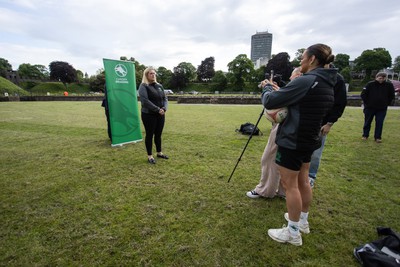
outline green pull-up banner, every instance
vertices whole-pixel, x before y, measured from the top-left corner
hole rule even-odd
[[[110,117],[110,121],[112,141],[112,146],[121,146],[125,144],[138,142],[142,140],[142,135],[140,125],[139,113],[137,95],[135,73],[135,67],[133,62],[107,59],[103,59],[106,81],[107,99]]]

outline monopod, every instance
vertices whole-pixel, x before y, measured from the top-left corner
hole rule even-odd
[[[259,123],[264,113],[264,108],[263,108],[258,119],[257,123],[256,123],[254,128],[251,134],[250,135],[248,140],[239,158],[238,159],[236,164],[228,180],[228,184],[229,183],[239,163],[249,143],[253,135],[256,130]]]

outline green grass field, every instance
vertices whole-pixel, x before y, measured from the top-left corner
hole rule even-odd
[[[352,253],[355,246],[377,239],[376,226],[386,226],[400,232],[399,128],[400,122],[400,109],[389,109],[384,126],[383,143],[377,144],[371,140],[364,143],[361,139],[363,116],[361,108],[347,108],[341,120],[334,125],[328,137],[316,186],[309,220],[312,234],[303,235],[303,247],[276,243],[266,233],[268,229],[281,227],[284,223],[285,201],[281,199],[250,199],[245,196],[246,191],[253,189],[260,179],[260,160],[271,126],[264,117],[258,126],[265,135],[253,137],[230,183],[227,181],[248,139],[234,131],[244,122],[257,122],[262,106],[206,105],[184,105],[171,103],[167,115],[163,138],[164,152],[170,156],[170,160],[158,160],[156,165],[148,164],[143,141],[113,149],[107,137],[105,116],[99,102],[0,102],[0,137],[2,141],[0,157],[0,266],[359,266]]]

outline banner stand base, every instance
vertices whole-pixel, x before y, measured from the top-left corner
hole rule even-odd
[[[123,143],[115,144],[111,144],[111,147],[122,147],[124,145],[133,143],[137,143],[143,140],[141,139],[139,140],[131,141]]]

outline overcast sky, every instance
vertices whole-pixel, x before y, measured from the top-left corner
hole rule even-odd
[[[272,53],[288,52],[292,59],[299,48],[305,48],[315,43],[324,43],[332,47],[334,54],[341,53],[348,54],[352,60],[359,56],[364,50],[382,47],[388,50],[393,59],[400,55],[400,0],[336,0],[330,1],[316,0],[163,0],[0,0],[0,57],[7,59],[15,70],[23,63],[38,64],[48,66],[51,61],[64,61],[70,63],[74,68],[93,76],[103,65],[102,58],[118,59],[122,56],[133,57],[142,64],[156,67],[163,66],[171,70],[181,62],[190,62],[197,68],[206,57],[215,57],[215,69],[227,71],[227,64],[240,54],[245,54],[250,58],[251,35],[261,31],[267,31],[273,34]]]

